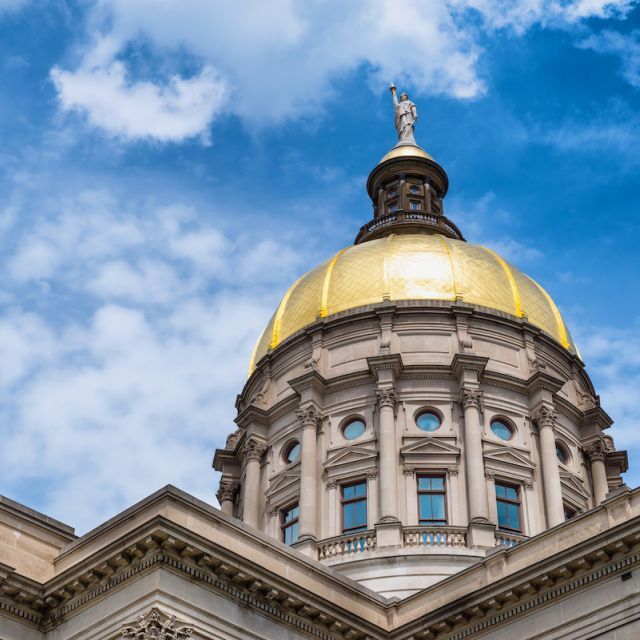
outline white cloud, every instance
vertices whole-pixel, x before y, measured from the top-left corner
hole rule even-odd
[[[361,0],[347,3],[337,0],[322,2],[245,0],[242,12],[233,4],[202,0],[98,0],[88,22],[89,43],[76,70],[53,69],[52,74],[63,109],[82,111],[93,125],[124,139],[148,138],[163,141],[176,141],[207,133],[210,123],[223,111],[233,113],[254,126],[311,117],[335,97],[332,84],[361,66],[367,69],[372,86],[383,92],[391,80],[420,94],[443,94],[462,99],[475,98],[486,90],[480,63],[483,39],[491,30],[508,29],[521,34],[535,24],[564,28],[580,20],[592,17],[624,16],[633,3],[629,0],[441,0],[433,3],[416,0]],[[149,46],[158,58],[174,60],[185,53],[203,64],[201,73],[188,80],[175,76],[164,82],[128,78],[134,72],[126,67],[126,51],[142,43]]]
[[[15,291],[23,306],[16,305],[0,316],[0,421],[4,424],[0,452],[0,481],[4,492],[15,495],[26,478],[34,486],[45,483],[35,506],[84,530],[170,481],[211,502],[216,485],[210,467],[213,451],[233,428],[233,398],[243,385],[252,347],[282,292],[301,270],[305,248],[299,244],[295,248],[282,239],[263,238],[265,229],[247,230],[241,239],[233,241],[212,224],[201,222],[193,209],[180,205],[156,208],[117,200],[101,191],[63,200],[2,241],[15,266],[2,285]],[[29,271],[27,267],[34,246],[46,246],[48,259]],[[262,276],[275,255],[281,256],[280,269]],[[43,277],[52,283],[45,292],[40,287]],[[255,252],[264,241],[266,249]]]
[[[617,32],[609,30],[604,30],[581,41],[580,46],[586,49],[591,49],[602,54],[611,54],[619,57],[621,65],[621,74],[627,82],[636,88],[640,88],[640,30],[635,30],[627,34]]]
[[[205,66],[198,75],[188,79],[173,75],[165,84],[158,84],[148,81],[129,81],[124,64],[115,61],[106,66],[89,68],[83,67],[71,72],[55,67],[51,73],[62,109],[66,111],[76,110],[86,115],[92,124],[114,135],[128,140],[143,139],[154,139],[162,142],[177,141],[196,136],[204,136],[206,141],[208,126],[221,107],[225,94],[225,86],[211,67]]]

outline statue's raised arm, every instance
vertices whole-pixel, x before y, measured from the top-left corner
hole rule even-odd
[[[395,125],[398,135],[399,143],[416,144],[414,136],[414,125],[418,118],[417,109],[414,103],[410,101],[407,93],[403,92],[398,100],[396,93],[396,87],[391,83],[390,90],[393,98],[395,114]]]

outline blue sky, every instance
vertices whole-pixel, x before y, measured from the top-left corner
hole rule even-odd
[[[372,211],[363,185],[368,172],[395,141],[388,82],[409,91],[420,111],[417,139],[448,171],[451,187],[444,206],[470,241],[487,244],[543,284],[557,301],[580,347],[603,404],[616,422],[611,434],[630,455],[629,485],[640,485],[640,435],[636,428],[635,401],[640,383],[638,256],[640,171],[640,6],[626,0],[490,0],[246,1],[241,13],[229,3],[206,0],[0,0],[0,247],[5,272],[0,288],[0,492],[85,530],[170,481],[211,502],[216,486],[210,458],[233,426],[235,396],[243,384],[252,345],[290,281],[350,242]]]

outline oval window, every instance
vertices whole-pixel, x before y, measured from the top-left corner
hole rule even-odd
[[[284,458],[287,463],[291,463],[296,461],[300,457],[301,446],[299,442],[295,441],[286,448]]]
[[[568,458],[569,457],[565,449],[562,445],[558,444],[556,444],[556,454],[559,461],[563,464],[567,464]]]
[[[414,185],[412,185],[411,187],[410,185],[409,192],[412,194],[419,194],[420,192],[420,188]]]
[[[513,430],[507,425],[503,421],[496,420],[491,423],[491,429],[494,434],[499,438],[505,441],[507,441],[511,439],[513,435]]]
[[[364,432],[366,428],[365,424],[362,420],[358,419],[354,419],[346,424],[343,429],[343,434],[346,439],[351,440],[355,439],[361,436]]]
[[[432,432],[437,430],[441,425],[441,419],[435,412],[431,411],[424,411],[419,414],[416,419],[416,423],[419,429],[428,432]]]

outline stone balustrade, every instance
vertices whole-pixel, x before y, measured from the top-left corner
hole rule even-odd
[[[369,530],[361,532],[339,536],[326,540],[318,545],[318,560],[326,560],[341,556],[354,556],[363,552],[375,549],[376,545],[376,536],[374,531]]]
[[[495,537],[496,541],[496,546],[501,546],[512,547],[523,541],[527,539],[527,536],[517,534],[513,533],[509,533],[502,531],[496,531]]]
[[[421,526],[417,527],[405,527],[403,530],[403,541],[405,547],[436,547],[440,548],[447,547],[464,547],[467,545],[466,540],[466,528],[462,527],[438,526]]]

